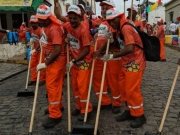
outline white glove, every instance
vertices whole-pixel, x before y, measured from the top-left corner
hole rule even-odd
[[[7,33],[11,31],[10,30],[6,30]]]
[[[30,51],[30,55],[33,55],[36,51],[36,49],[34,49]]]
[[[113,58],[113,54],[105,54],[102,58],[103,61],[105,62],[109,60],[112,60]]]
[[[110,43],[113,43],[114,41],[113,35],[112,32],[108,32],[107,37],[109,40],[110,38]]]
[[[39,65],[38,63],[36,70],[38,71],[47,67],[45,63],[40,63]]]
[[[70,72],[71,67],[75,64],[71,61],[70,62],[66,64],[66,72]]]
[[[30,45],[31,47],[34,43],[34,42],[33,38],[30,38]]]

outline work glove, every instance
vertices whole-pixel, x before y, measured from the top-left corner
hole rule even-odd
[[[105,54],[101,59],[105,62],[109,60],[112,60],[113,58],[113,54]]]
[[[36,49],[34,49],[30,51],[30,55],[33,55],[36,51]]]
[[[10,30],[6,30],[7,33],[11,31]]]
[[[71,67],[75,64],[71,61],[70,62],[66,64],[66,72],[70,72]]]
[[[108,32],[107,37],[109,40],[110,38],[110,43],[113,43],[114,41],[113,35],[112,32]]]
[[[33,38],[30,38],[30,45],[31,47],[34,43],[34,42]]]
[[[47,67],[45,63],[40,63],[39,65],[38,63],[36,70],[38,71]]]

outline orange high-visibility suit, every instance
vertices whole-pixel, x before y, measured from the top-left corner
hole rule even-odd
[[[119,74],[121,71],[122,70],[118,67],[121,67],[121,60],[115,59],[113,60],[107,61],[106,76],[105,74],[104,86],[102,96],[102,100],[101,105],[107,105],[111,104],[111,100],[107,92],[108,84],[110,87],[111,91],[113,100],[112,102],[113,106],[120,106],[122,105],[121,100],[121,96],[119,90],[121,89],[119,86],[119,82],[118,77],[119,79]],[[96,93],[96,96],[99,97],[99,94],[101,85],[102,75],[104,64],[104,62],[98,58],[97,58],[95,62],[94,72],[93,79],[93,83],[94,89]],[[111,28],[107,21],[103,21],[99,27],[97,43],[97,49],[99,49],[107,40],[107,35],[109,31]],[[117,50],[117,49],[111,46],[109,52],[110,53],[120,52],[120,49]]]
[[[166,59],[164,46],[165,44],[165,34],[164,27],[165,26],[161,25],[158,27],[157,34],[159,34],[160,46],[160,56],[161,60],[165,60]]]
[[[130,110],[130,114],[133,116],[137,117],[142,115],[144,114],[143,99],[140,88],[144,71],[146,66],[146,62],[144,54],[142,50],[135,46],[134,47],[134,52],[130,54],[126,55],[122,57],[122,71],[119,76],[120,86],[122,88],[121,90],[122,100],[126,101],[127,102],[127,106]],[[134,31],[133,27],[132,27],[129,25],[125,25],[122,29],[122,33],[124,37],[124,42],[126,46],[134,44],[134,45],[137,44],[142,47],[143,47],[142,41],[138,33],[139,32]],[[122,26],[125,22],[126,21],[122,19],[120,23]]]
[[[31,75],[31,79],[29,80],[33,81],[36,81],[37,79],[37,73],[36,68],[39,63],[40,56],[40,52],[39,50],[35,50],[37,51],[32,54],[34,55],[31,55],[31,63],[30,67]],[[34,42],[33,48],[31,49],[37,49],[37,48],[39,45],[39,39],[41,38],[42,32],[41,28],[39,27],[35,30],[32,28],[30,28],[31,38],[33,38]],[[41,82],[45,82],[45,69],[42,69],[40,72],[40,80]],[[40,63],[43,63],[45,58],[43,54],[42,56],[42,62]]]
[[[89,85],[90,74],[91,64],[92,60],[91,53],[87,54],[84,59],[76,62],[71,69],[72,77],[72,87],[76,103],[76,109],[80,110],[81,114],[85,113],[86,104],[87,100],[88,89]],[[83,47],[88,46],[90,47],[89,31],[88,30],[82,23],[76,28],[72,28],[69,22],[68,22],[63,25],[65,30],[69,36],[70,40],[70,49],[72,58],[77,58],[81,53],[83,49]],[[93,104],[89,103],[88,109],[88,113],[92,111],[92,105]]]
[[[60,118],[62,115],[62,111],[61,113],[60,109],[62,106],[62,91],[63,79],[65,71],[66,60],[65,45],[63,29],[60,27],[60,23],[59,25],[52,23],[47,27],[43,27],[42,30],[42,38],[43,36],[42,43],[43,51],[46,57],[46,59],[48,59],[53,51],[54,51],[54,45],[61,45],[61,53],[57,59],[46,68],[46,88],[47,88],[49,107],[48,105],[49,113],[50,113],[49,116],[51,118]]]

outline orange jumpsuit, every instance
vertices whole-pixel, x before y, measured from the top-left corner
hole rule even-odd
[[[121,89],[119,86],[119,80],[118,80],[121,69],[118,67],[121,67],[121,60],[115,59],[113,60],[107,61],[106,76],[105,74],[104,86],[102,96],[102,100],[101,105],[107,105],[111,104],[111,100],[107,92],[108,84],[110,87],[111,91],[113,100],[112,102],[113,106],[120,106],[122,105],[121,100],[121,96],[119,90]],[[94,72],[93,79],[93,83],[94,89],[96,93],[96,96],[99,97],[99,94],[101,85],[102,75],[104,64],[104,62],[98,58],[95,62]],[[107,34],[110,28],[111,28],[107,21],[103,21],[99,27],[97,43],[97,49],[99,49],[107,40]],[[111,45],[109,52],[110,54],[115,53],[120,51],[120,49],[116,49],[116,47],[112,47]],[[100,57],[102,57],[101,55]]]
[[[28,29],[23,23],[20,27],[21,32],[19,32],[19,35],[20,41],[26,41],[26,32]]]
[[[63,29],[59,25],[52,23],[47,27],[43,27],[42,29],[42,33],[43,37],[42,42],[43,52],[46,57],[46,61],[50,56],[51,54],[54,50],[54,45],[61,45],[61,53],[57,59],[46,68],[46,88],[47,88],[49,107],[48,105],[49,113],[50,113],[49,116],[51,118],[60,118],[62,115],[62,111],[61,113],[60,109],[62,106],[62,91],[63,79],[65,71],[65,66],[67,62],[65,50],[65,45]]]
[[[37,73],[36,68],[39,63],[40,53],[40,51],[36,50],[36,51],[31,57],[31,63],[30,67],[31,73],[31,79],[29,80],[33,81],[36,81],[37,79]],[[39,45],[39,40],[42,34],[42,31],[40,27],[39,27],[35,30],[32,28],[30,28],[31,38],[33,38],[34,42],[34,45],[32,49],[36,49]],[[40,80],[41,82],[45,82],[45,69],[42,69],[40,72]],[[44,61],[44,55],[42,55],[42,64]]]
[[[146,66],[146,62],[144,54],[142,50],[135,46],[134,48],[134,52],[130,54],[126,55],[122,57],[122,71],[119,76],[120,87],[122,88],[121,92],[122,98],[122,100],[127,102],[127,106],[130,110],[131,115],[136,117],[140,116],[144,114],[143,99],[140,88],[144,71]],[[138,33],[139,32],[134,31],[133,27],[132,27],[129,25],[125,25],[122,29],[122,33],[124,37],[124,42],[126,47],[127,46],[133,44],[137,44],[141,46],[143,46],[141,39]],[[120,24],[123,25],[123,21],[122,19]]]
[[[160,45],[160,56],[161,60],[162,60],[166,59],[164,46],[165,44],[165,35],[164,26],[162,25],[161,24],[158,28],[157,33],[161,35],[159,35]]]
[[[75,63],[71,69],[72,77],[72,87],[76,103],[76,109],[80,110],[82,112],[80,113],[85,113],[87,99],[89,83],[90,76],[91,62],[92,62],[91,51],[90,52],[90,53],[84,57],[84,59]],[[90,47],[89,31],[87,29],[82,23],[76,28],[72,28],[69,22],[68,22],[63,25],[65,30],[69,36],[68,36],[70,39],[70,49],[72,58],[76,58],[80,55],[83,50],[84,47],[88,46]],[[88,113],[92,111],[92,105],[93,104],[89,103],[88,109]]]

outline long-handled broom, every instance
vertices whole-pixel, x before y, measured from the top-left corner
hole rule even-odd
[[[86,108],[84,120],[83,124],[77,124],[73,126],[73,130],[72,133],[81,133],[83,135],[93,135],[94,130],[94,126],[92,125],[87,125],[86,123],[87,121],[88,109],[90,98],[91,89],[92,85],[92,80],[94,72],[94,69],[95,59],[93,59],[91,72],[90,79],[89,87],[88,91],[88,95],[87,99]],[[94,51],[96,51],[97,46],[97,42],[96,40],[95,47]],[[99,135],[99,130],[98,133]]]
[[[28,135],[32,135],[32,131],[34,119],[35,110],[36,106],[37,97],[39,85],[40,73],[40,71],[38,71],[36,85],[35,89],[35,93],[33,105],[31,117],[29,131]],[[40,53],[40,57],[39,64],[40,64],[42,60],[42,47],[40,42],[41,51]]]
[[[102,99],[102,94],[104,85],[105,71],[106,73],[107,62],[104,62],[104,66],[103,71],[101,85],[100,92],[98,106],[97,110],[96,119],[95,126],[94,135],[99,135],[98,131],[98,127],[100,112],[101,103]],[[108,40],[106,51],[106,54],[108,54],[110,42],[110,40],[111,36]]]
[[[62,133],[59,135],[83,135],[81,134],[72,134],[71,131],[72,131],[71,126],[71,114],[70,99],[70,75],[68,71],[67,73],[67,92],[68,106],[68,133]],[[69,47],[67,44],[67,64],[69,61]]]
[[[167,102],[163,116],[162,121],[161,119],[161,123],[159,129],[157,133],[152,133],[148,131],[145,132],[145,135],[161,135],[162,130],[165,120],[169,106],[172,96],[175,86],[178,76],[180,69],[180,65],[179,65],[176,71],[176,72],[172,86],[170,92]]]
[[[34,96],[34,91],[29,91],[27,90],[28,86],[29,76],[30,71],[31,59],[31,55],[30,58],[28,68],[27,76],[26,80],[25,91],[22,91],[18,92],[17,97],[21,97]],[[31,49],[32,51],[32,46],[34,45],[31,45]]]

